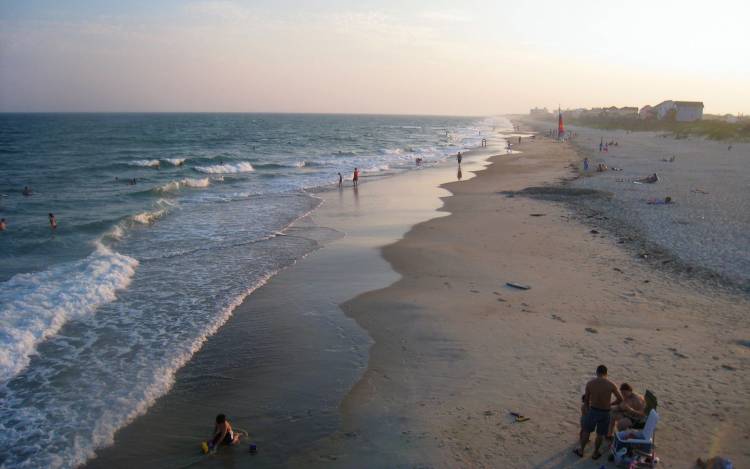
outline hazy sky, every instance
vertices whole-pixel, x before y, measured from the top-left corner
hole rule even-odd
[[[532,106],[639,106],[667,99],[702,100],[711,113],[750,113],[750,4],[747,0],[549,1],[419,1],[401,0],[317,1],[166,0],[162,1],[0,0],[0,111],[251,111],[458,114],[480,115],[526,111]]]

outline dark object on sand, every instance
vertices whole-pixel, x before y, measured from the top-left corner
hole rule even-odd
[[[546,216],[546,214],[544,213],[534,213],[530,214],[530,216],[535,217],[539,217]]]
[[[634,183],[639,184],[651,184],[655,183],[659,181],[658,175],[654,172],[652,175],[641,178],[634,181]]]
[[[589,233],[594,234],[599,234],[599,231],[594,229],[593,229],[589,231],[591,232]]]
[[[586,330],[585,331],[592,333],[598,333],[598,331],[597,330],[593,328],[588,327],[584,329]]]
[[[510,412],[510,415],[514,417],[516,422],[524,422],[530,420],[530,418],[522,415],[522,414],[515,412]]]
[[[732,469],[733,465],[730,460],[722,457],[717,456],[709,459],[705,461],[700,458],[696,459],[696,467],[702,469]]]
[[[524,290],[528,290],[532,287],[531,286],[520,284],[512,282],[507,282],[506,285],[513,288]]]

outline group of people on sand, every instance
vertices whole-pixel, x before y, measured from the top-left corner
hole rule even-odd
[[[634,392],[633,388],[627,383],[622,383],[619,387],[609,380],[607,366],[599,365],[596,370],[596,377],[587,383],[582,398],[579,442],[580,446],[573,451],[578,457],[583,457],[585,449],[589,441],[591,433],[596,432],[592,459],[598,459],[602,454],[600,450],[604,439],[612,440],[615,430],[621,431],[643,425],[646,418],[646,402],[644,397]]]

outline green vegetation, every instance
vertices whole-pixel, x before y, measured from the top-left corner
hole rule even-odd
[[[714,140],[750,141],[750,122],[746,121],[735,123],[730,123],[719,120],[704,120],[693,122],[678,122],[666,120],[646,120],[622,118],[583,117],[576,119],[568,119],[567,123],[577,125],[602,129],[620,129],[634,131],[670,132],[677,138],[685,138],[689,136],[699,136]]]

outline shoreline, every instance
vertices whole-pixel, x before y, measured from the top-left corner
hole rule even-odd
[[[467,185],[445,184],[451,193],[440,210],[450,214],[415,225],[403,239],[382,249],[383,255],[402,278],[387,288],[366,292],[342,306],[374,339],[367,371],[341,404],[345,425],[336,435],[321,440],[316,449],[294,461],[294,465],[329,467],[458,467],[566,467],[583,463],[583,467],[598,467],[602,461],[580,460],[570,453],[577,437],[579,390],[599,362],[608,363],[613,381],[630,381],[641,394],[650,388],[660,399],[659,451],[663,467],[686,467],[700,457],[722,453],[740,466],[750,460],[745,444],[750,435],[748,400],[747,298],[724,291],[697,291],[681,279],[664,279],[649,265],[634,260],[608,236],[592,236],[562,204],[500,194],[571,177],[570,166],[581,156],[567,144],[525,139],[519,155],[498,156]],[[506,281],[530,283],[533,289],[523,293],[503,286]],[[512,410],[532,417],[530,422],[516,425],[507,413]],[[686,428],[701,429],[684,434]]]
[[[370,340],[358,326],[340,311],[339,304],[374,287],[388,285],[399,278],[379,254],[379,247],[396,240],[414,223],[430,218],[439,206],[439,182],[457,177],[453,164],[445,163],[383,177],[370,178],[356,190],[350,187],[328,189],[313,193],[323,202],[310,214],[294,224],[285,235],[318,242],[318,247],[277,274],[246,298],[229,319],[178,372],[173,387],[142,415],[115,433],[115,444],[99,450],[85,467],[130,467],[133,461],[147,461],[156,466],[219,465],[250,456],[238,449],[211,459],[196,455],[197,444],[203,439],[216,412],[225,412],[239,428],[247,429],[261,450],[245,463],[269,468],[282,465],[291,454],[302,451],[314,441],[335,431],[339,422],[337,405],[365,368]],[[484,152],[478,149],[467,152],[466,170],[481,166]],[[411,195],[409,202],[403,204],[403,197]]]

